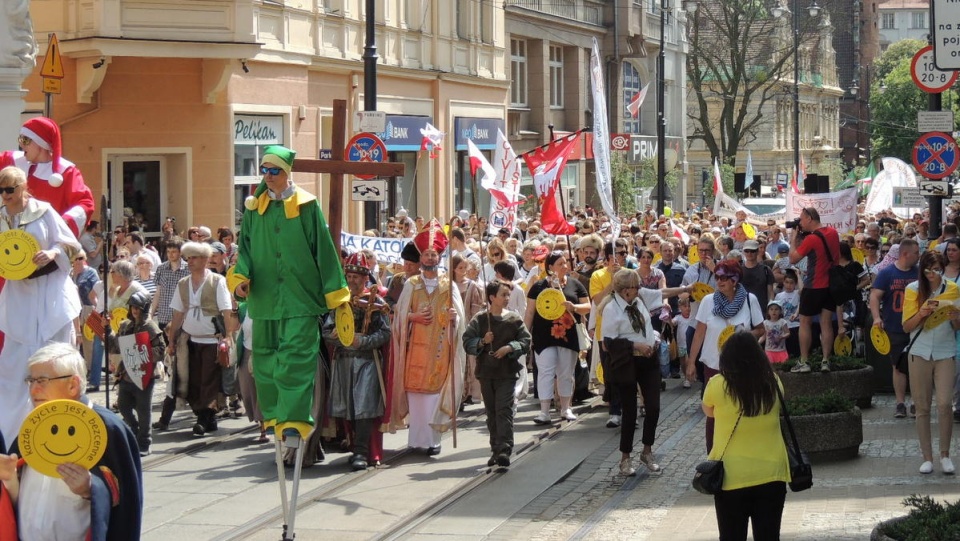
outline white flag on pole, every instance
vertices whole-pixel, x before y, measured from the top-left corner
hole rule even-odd
[[[607,109],[604,86],[604,81],[602,65],[599,53],[598,40],[594,36],[593,41],[590,64],[591,68],[591,80],[594,100],[593,123],[593,149],[595,165],[596,187],[603,208],[611,225],[611,234],[614,239],[619,238],[620,226],[620,221],[617,216],[613,201],[612,183],[610,161],[610,136],[607,121]]]

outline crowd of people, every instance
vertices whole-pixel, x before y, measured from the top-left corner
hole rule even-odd
[[[953,420],[960,422],[958,351],[960,259],[959,209],[952,209],[939,237],[931,238],[927,214],[900,219],[891,211],[861,218],[852,232],[823,225],[816,207],[803,208],[796,223],[716,216],[694,204],[684,212],[639,211],[616,225],[590,207],[572,209],[575,234],[554,237],[542,231],[537,218],[518,220],[516,228],[491,229],[484,219],[463,211],[445,222],[400,214],[368,236],[407,238],[398,264],[378,259],[378,253],[338,251],[317,200],[290,179],[295,152],[280,146],[266,148],[259,167],[264,179],[247,201],[241,230],[194,225],[179,232],[172,217],[153,241],[133,221],[105,235],[89,209],[79,173],[43,135],[50,127],[27,123],[20,141],[23,149],[0,174],[0,231],[20,230],[34,237],[40,249],[27,254],[36,269],[22,276],[9,274],[0,296],[0,329],[5,337],[0,354],[0,479],[3,489],[34,507],[53,504],[33,494],[37,477],[16,460],[18,428],[32,407],[57,397],[91,404],[89,396],[117,386],[116,413],[94,408],[118,436],[112,465],[122,490],[140,491],[140,458],[149,455],[155,432],[179,428],[172,421],[176,409],[192,411],[191,432],[198,438],[217,431],[220,417],[245,415],[260,428],[255,444],[275,442],[278,462],[298,470],[324,460],[324,445],[350,452],[349,467],[361,471],[384,460],[383,433],[407,430],[407,446],[433,458],[442,454],[442,433],[456,430],[458,413],[482,401],[490,440],[489,467],[509,468],[513,453],[515,414],[524,401],[534,400],[537,425],[577,420],[576,406],[599,393],[608,410],[606,426],[620,432],[619,476],[661,471],[655,448],[661,393],[670,379],[701,395],[706,416],[704,446],[711,459],[724,456],[730,474],[715,502],[723,538],[742,538],[752,518],[755,532],[777,532],[790,474],[779,426],[778,380],[772,367],[795,357],[794,372],[830,371],[836,335],[851,337],[855,354],[864,355],[872,327],[884,330],[892,347],[887,355],[896,399],[894,417],[915,416],[922,458],[920,473],[955,472],[950,456]],[[105,540],[118,519],[102,507],[98,478],[65,465],[58,493],[81,501],[77,512],[53,528],[69,539],[80,530]],[[45,186],[36,190],[18,161],[46,160]],[[839,300],[830,276],[845,271],[856,289]],[[40,528],[34,508],[17,507],[22,533]],[[73,199],[50,192],[57,175],[69,175]],[[936,397],[940,457],[932,451],[931,412]],[[151,404],[157,386],[165,396],[159,418],[152,419]],[[640,453],[634,453],[636,429],[640,428]]]

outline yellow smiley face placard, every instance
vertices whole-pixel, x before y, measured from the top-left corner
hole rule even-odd
[[[692,290],[690,294],[694,301],[699,302],[707,295],[711,294],[715,292],[714,288],[703,282],[698,282],[692,285]]]
[[[727,325],[721,332],[718,337],[717,344],[718,349],[722,350],[726,342],[734,334],[736,330],[736,326],[732,325]]]
[[[850,355],[852,351],[852,342],[850,338],[845,334],[840,334],[835,338],[834,345],[834,351],[837,355],[846,356]]]
[[[36,238],[29,233],[18,229],[11,229],[0,234],[0,276],[8,280],[21,280],[27,278],[37,269],[37,265],[33,262],[34,255],[40,250],[40,246]]]
[[[111,310],[111,318],[110,325],[112,330],[115,334],[119,332],[120,324],[128,318],[128,308],[119,307]]]
[[[536,298],[536,309],[538,314],[543,318],[547,320],[554,321],[560,318],[566,310],[564,306],[566,299],[561,291],[556,289],[548,288],[542,291]]]
[[[882,355],[887,355],[890,351],[890,342],[889,337],[885,331],[878,326],[873,326],[870,332],[871,341],[876,351]]]
[[[865,254],[861,249],[857,248],[852,248],[851,251],[854,260],[862,265],[865,259]]]
[[[22,457],[31,468],[47,476],[57,478],[61,477],[56,468],[59,464],[74,463],[88,470],[94,467],[104,454],[107,443],[107,432],[104,422],[93,409],[80,402],[72,400],[53,400],[42,404],[34,409],[23,423],[19,435],[19,445]]]
[[[347,301],[338,306],[335,312],[335,320],[338,337],[340,341],[344,346],[348,347],[352,345],[355,339],[355,332],[354,315],[351,304]]]
[[[694,244],[689,247],[688,254],[688,264],[693,265],[700,261],[697,244]]]
[[[930,330],[950,320],[952,314],[958,310],[954,305],[948,305],[939,308],[928,317],[924,323],[924,330]]]

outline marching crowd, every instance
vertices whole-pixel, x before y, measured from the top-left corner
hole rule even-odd
[[[350,451],[349,467],[361,471],[383,460],[383,432],[408,431],[408,446],[430,456],[442,455],[441,437],[466,407],[482,402],[490,437],[489,467],[509,467],[514,445],[514,415],[522,401],[535,400],[538,425],[576,420],[575,406],[600,392],[608,410],[607,427],[620,430],[620,475],[635,476],[637,466],[659,473],[655,446],[661,394],[670,378],[703,397],[706,453],[727,466],[722,488],[715,496],[722,539],[743,538],[751,518],[757,538],[776,538],[791,472],[779,426],[781,386],[772,367],[794,357],[793,372],[830,371],[835,344],[851,343],[854,354],[864,354],[870,334],[886,333],[898,417],[915,416],[924,472],[954,473],[950,452],[953,419],[960,421],[957,374],[960,282],[960,210],[952,209],[938,239],[929,235],[928,215],[902,220],[892,212],[861,216],[853,232],[823,225],[816,207],[803,208],[795,222],[716,216],[692,203],[685,212],[642,210],[616,224],[589,207],[572,209],[573,235],[549,235],[534,216],[511,229],[491,229],[484,219],[463,211],[446,222],[401,214],[368,236],[407,238],[399,263],[387,264],[370,251],[338,253],[318,202],[289,178],[296,152],[279,146],[266,148],[260,165],[263,182],[247,200],[241,230],[192,226],[178,234],[174,218],[167,218],[160,239],[148,243],[134,215],[105,236],[92,215],[92,197],[75,168],[59,155],[59,132],[48,118],[25,123],[18,153],[4,153],[7,167],[0,170],[0,232],[29,233],[31,267],[21,275],[1,260],[6,281],[0,294],[0,329],[3,333],[0,380],[0,539],[62,539],[127,539],[139,527],[142,499],[140,458],[149,455],[155,431],[171,430],[174,411],[187,408],[196,416],[190,429],[198,438],[218,430],[219,417],[244,415],[261,428],[255,443],[275,442],[278,460],[298,470],[324,459],[324,445]],[[117,388],[116,413],[94,407],[110,428],[109,458],[92,471],[60,464],[62,483],[43,482],[17,457],[20,425],[32,408],[59,397],[86,403],[107,384]],[[932,452],[931,408],[936,397],[940,457]],[[157,386],[165,397],[156,420],[150,406]],[[76,511],[51,519],[50,511],[67,500]],[[640,429],[640,453],[635,453],[635,430]]]

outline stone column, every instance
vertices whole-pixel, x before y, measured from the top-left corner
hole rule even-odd
[[[23,81],[32,74],[36,59],[36,47],[29,10],[30,4],[29,0],[3,0],[3,5],[0,9],[3,13],[0,19],[0,149],[17,149],[16,141],[21,123],[21,114],[25,108],[24,98],[26,91],[23,87]]]

